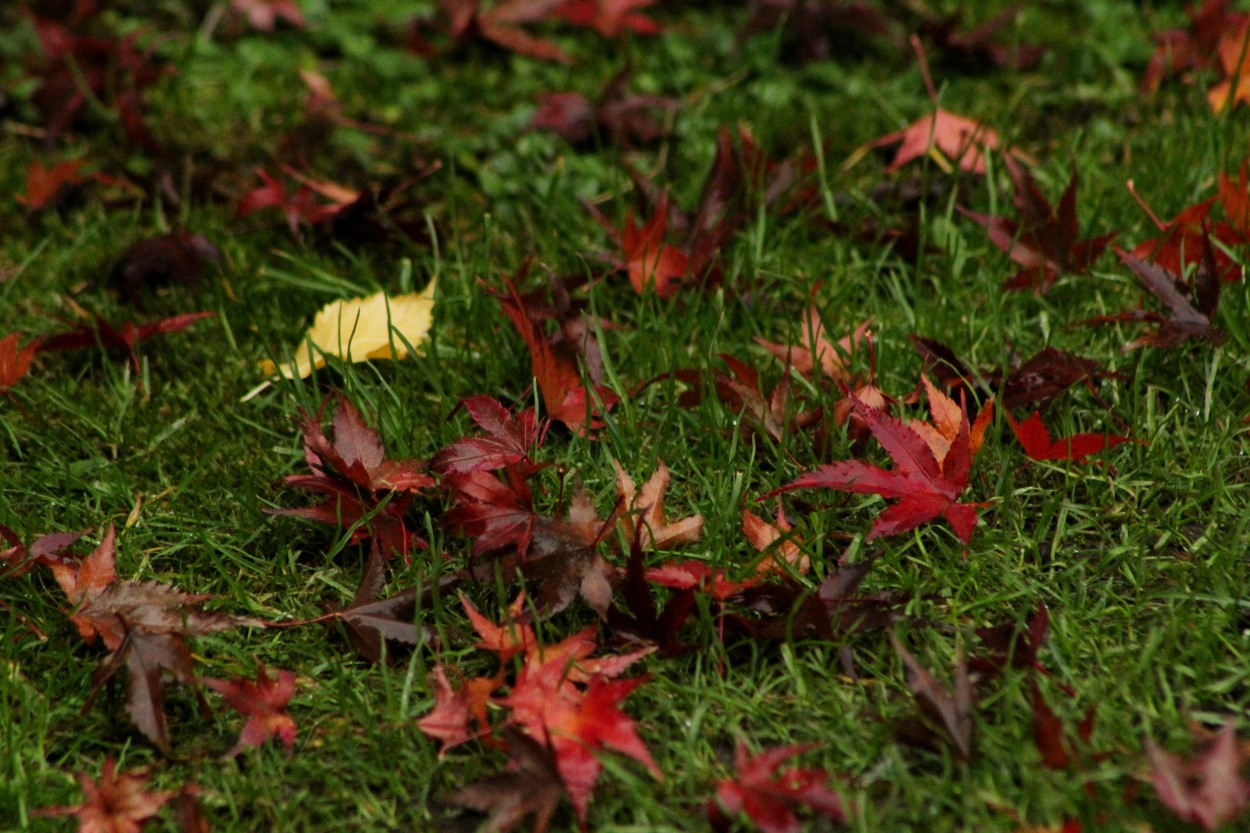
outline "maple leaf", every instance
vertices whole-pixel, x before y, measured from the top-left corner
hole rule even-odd
[[[478,677],[466,681],[458,688],[453,688],[446,677],[446,666],[439,664],[434,667],[435,706],[428,714],[415,723],[423,734],[440,741],[440,758],[452,747],[465,742],[475,737],[470,727],[474,720],[481,731],[489,731],[488,707],[491,694],[504,685],[504,673],[502,669],[493,677]]]
[[[347,529],[363,522],[363,526],[354,533],[356,540],[369,535],[377,541],[384,558],[398,552],[406,557],[414,538],[419,547],[425,543],[411,534],[403,519],[411,494],[434,485],[435,481],[425,470],[425,462],[420,460],[387,460],[384,448],[376,432],[366,424],[354,405],[340,394],[333,418],[334,441],[329,441],[321,427],[321,416],[301,412],[301,426],[304,438],[304,457],[313,474],[287,476],[284,483],[323,495],[325,499],[314,507],[266,509],[267,513],[280,516],[296,516]]]
[[[555,755],[550,744],[541,742],[525,734],[520,728],[509,726],[502,730],[512,764],[508,770],[465,787],[447,798],[451,803],[491,814],[483,829],[505,833],[515,829],[529,816],[534,815],[533,833],[545,833],[564,793]]]
[[[776,572],[786,574],[790,569],[802,576],[810,569],[810,560],[799,546],[797,536],[791,535],[793,528],[786,517],[778,499],[775,523],[771,523],[756,515],[744,507],[741,513],[742,531],[754,549],[764,554],[764,558],[757,564],[756,571],[761,574]],[[781,562],[788,566],[783,569]]]
[[[256,173],[264,184],[244,195],[236,206],[235,217],[240,218],[261,210],[275,208],[283,213],[292,236],[298,237],[300,224],[313,226],[330,222],[345,207],[358,198],[357,192],[330,184],[303,179],[294,193],[290,193],[284,185],[275,179],[265,169],[257,168]]]
[[[636,293],[643,295],[649,287],[662,299],[668,300],[679,290],[682,280],[688,276],[691,264],[690,257],[680,249],[664,242],[669,222],[667,192],[662,197],[650,220],[641,226],[636,226],[632,212],[627,214],[621,236],[621,243],[624,255],[623,266]]]
[[[487,289],[496,298],[527,346],[530,354],[532,375],[542,396],[548,415],[583,436],[602,427],[601,414],[617,402],[620,398],[607,387],[595,384],[591,390],[583,385],[575,354],[567,346],[553,344],[546,336],[540,323],[518,292],[511,278],[504,274],[505,289],[503,293]],[[517,281],[523,280],[529,269],[526,263],[517,273]]]
[[[522,558],[526,555],[540,517],[533,509],[533,496],[523,476],[513,471],[505,472],[505,481],[491,473],[483,471],[471,471],[460,474],[443,475],[442,483],[451,489],[455,505],[442,516],[443,524],[473,539],[473,553],[480,554],[513,547]]]
[[[676,635],[694,608],[694,583],[678,589],[658,611],[653,597],[649,571],[646,567],[641,540],[636,536],[631,540],[630,553],[621,583],[621,589],[625,604],[624,610],[614,602],[607,612],[607,623],[613,634],[626,640],[650,642],[656,646],[661,656],[676,656],[690,649]]]
[[[1084,274],[1115,236],[1116,232],[1080,241],[1076,205],[1078,178],[1075,170],[1057,208],[1052,207],[1040,191],[1028,169],[1009,156],[1004,156],[1004,162],[1015,188],[1014,202],[1019,216],[1018,220],[988,216],[960,208],[960,212],[984,227],[991,241],[1023,269],[1003,284],[1005,290],[1030,289],[1039,293],[1045,293],[1061,274]]]
[[[941,730],[943,736],[953,745],[961,761],[968,761],[972,753],[973,735],[972,709],[975,702],[962,645],[956,648],[954,690],[950,694],[907,650],[895,636],[890,634],[891,643],[906,668],[907,684],[924,716]],[[906,738],[928,745],[931,735],[926,724],[915,725],[905,724],[899,729]]]
[[[162,752],[168,753],[169,747],[164,710],[165,690],[164,671],[183,683],[194,683],[190,651],[183,638],[233,629],[238,626],[260,624],[257,620],[204,610],[202,603],[211,597],[188,594],[167,585],[154,582],[115,581],[115,529],[111,524],[95,551],[80,561],[60,555],[62,541],[49,541],[34,558],[49,568],[73,607],[69,615],[83,639],[89,643],[99,637],[110,652],[96,672],[90,702],[103,684],[125,664],[127,668],[127,711],[133,722]]]
[[[846,819],[840,798],[826,786],[830,776],[824,769],[780,768],[784,761],[817,747],[813,745],[794,745],[765,750],[757,755],[751,755],[743,741],[739,739],[735,754],[736,778],[718,780],[714,799],[707,804],[714,829],[727,830],[730,824],[720,815],[722,811],[732,816],[745,815],[764,833],[798,833],[802,829],[795,808],[806,807],[840,822]]]
[[[25,193],[16,195],[15,200],[29,211],[34,212],[41,211],[57,203],[62,194],[74,186],[81,184],[85,179],[78,173],[83,164],[83,160],[77,159],[59,163],[47,169],[39,160],[32,160],[27,170]]]
[[[1170,348],[1194,339],[1202,339],[1217,347],[1225,341],[1226,334],[1211,324],[1218,306],[1221,287],[1209,238],[1205,238],[1204,259],[1195,272],[1192,291],[1188,299],[1183,292],[1186,288],[1181,278],[1158,265],[1140,259],[1120,249],[1116,250],[1121,260],[1171,313],[1167,316],[1140,309],[1108,316],[1102,316],[1080,323],[1095,324],[1118,322],[1142,322],[1159,324],[1156,330],[1139,337],[1124,347],[1126,351],[1148,345],[1160,348]]]
[[[527,730],[529,736],[548,742],[555,756],[557,770],[579,818],[584,823],[592,791],[602,767],[595,753],[604,748],[611,749],[637,760],[656,778],[662,780],[662,774],[637,734],[634,723],[616,706],[648,678],[642,677],[624,680],[608,680],[601,674],[592,675],[584,691],[564,684],[564,670],[545,658],[535,666],[532,661],[523,668],[511,692],[501,703],[512,709],[512,721]]]
[[[722,354],[718,357],[728,366],[729,372],[716,371],[712,373],[713,389],[734,422],[742,432],[754,432],[780,442],[788,432],[806,429],[819,423],[823,412],[819,408],[805,410],[801,407],[806,403],[793,394],[790,374],[785,374],[771,391],[764,392],[759,373],[752,367],[729,354]],[[693,369],[681,369],[659,378],[673,377],[690,388],[682,393],[677,402],[684,407],[694,407],[704,399],[706,385],[703,374]]]
[[[1031,417],[1017,424],[1009,412],[1005,412],[1005,417],[1029,458],[1037,461],[1052,460],[1065,460],[1080,462],[1090,455],[1126,442],[1134,442],[1133,438],[1103,434],[1078,434],[1065,438],[1053,440],[1042,422],[1039,411],[1034,411]]]
[[[939,464],[931,448],[919,434],[905,423],[864,403],[843,386],[854,410],[895,462],[897,468],[888,470],[857,460],[825,465],[760,498],[765,499],[786,491],[809,488],[829,488],[856,493],[873,493],[885,498],[900,499],[898,503],[886,509],[874,521],[866,540],[903,532],[941,516],[948,521],[963,544],[970,542],[977,519],[976,505],[956,502],[967,486],[971,459],[966,409],[962,413],[960,427],[943,463]]]
[[[1207,69],[1217,55],[1219,44],[1227,34],[1237,30],[1246,19],[1246,14],[1230,11],[1231,0],[1205,0],[1200,7],[1192,7],[1186,12],[1190,19],[1190,30],[1169,30],[1155,35],[1157,49],[1150,59],[1141,83],[1143,91],[1155,92],[1164,78],[1191,69]]]
[[[1144,241],[1132,249],[1132,256],[1152,262],[1177,275],[1185,275],[1202,264],[1206,251],[1204,239],[1208,236],[1220,245],[1213,248],[1216,270],[1222,283],[1242,281],[1243,271],[1239,263],[1226,251],[1244,243],[1250,235],[1250,224],[1246,223],[1246,175],[1243,167],[1239,189],[1222,170],[1218,195],[1185,208],[1169,221],[1160,220],[1137,192],[1132,179],[1126,183],[1130,193],[1162,233],[1160,237]],[[1211,222],[1208,215],[1216,201],[1221,203],[1229,219]]]
[[[566,0],[554,10],[554,14],[574,26],[594,28],[604,38],[615,38],[627,31],[635,34],[652,36],[660,34],[661,28],[655,21],[634,12],[655,4],[657,0]]]
[[[1033,721],[1033,742],[1041,754],[1043,765],[1050,769],[1063,770],[1069,769],[1077,758],[1079,746],[1088,747],[1094,730],[1095,708],[1091,707],[1077,726],[1076,739],[1069,737],[1060,719],[1048,705],[1035,679],[1031,678]],[[1101,760],[1105,755],[1093,755],[1094,760]]]
[[[152,154],[161,154],[162,148],[144,124],[143,92],[165,75],[176,73],[172,65],[154,60],[153,51],[139,52],[137,32],[121,37],[78,36],[67,27],[31,13],[46,58],[42,64],[31,67],[30,74],[37,83],[30,100],[40,112],[48,131],[48,141],[55,141],[92,109],[89,104],[100,105],[114,113],[128,144],[140,147]]]
[[[78,833],[138,833],[175,795],[177,791],[154,791],[146,789],[151,773],[147,767],[118,774],[114,759],[107,756],[103,764],[99,781],[94,781],[85,773],[78,776],[84,795],[82,803],[73,806],[46,808],[36,811],[38,817],[72,815],[78,819]]]
[[[436,454],[430,466],[441,474],[458,474],[516,466],[526,473],[539,468],[531,459],[531,451],[542,445],[548,423],[540,424],[533,409],[526,409],[515,417],[495,399],[484,395],[474,395],[461,400],[460,404],[489,436],[484,438],[462,438]]]
[[[19,349],[20,333],[14,331],[0,340],[0,393],[6,393],[28,374],[35,354],[39,351],[40,340],[35,338]]]
[[[289,378],[306,378],[315,370],[326,366],[326,356],[333,356],[345,362],[354,363],[380,359],[405,360],[413,350],[420,356],[433,324],[436,282],[433,278],[422,292],[391,296],[383,291],[366,297],[335,301],[321,308],[297,349],[295,360],[279,365],[270,360],[262,361],[261,373]]]
[[[921,381],[926,391],[929,406],[933,419],[932,423],[911,419],[906,424],[922,437],[931,449],[939,465],[943,464],[952,444],[958,439],[962,424],[967,418],[966,407],[961,406],[931,383],[926,375],[921,373]],[[980,410],[968,433],[969,453],[974,456],[978,453],[983,443],[985,431],[993,417],[993,401],[991,397]]]
[[[1167,753],[1150,741],[1145,746],[1152,769],[1150,777],[1162,803],[1182,820],[1195,823],[1207,830],[1214,830],[1241,815],[1250,804],[1250,784],[1242,774],[1246,761],[1238,745],[1233,722],[1228,722],[1214,740],[1206,740],[1189,760]]]
[[[136,345],[150,338],[160,335],[182,331],[198,321],[215,316],[216,312],[204,311],[178,315],[157,321],[139,324],[128,321],[116,326],[97,315],[92,323],[75,326],[68,330],[42,339],[37,349],[39,353],[85,349],[97,346],[105,350],[125,351],[129,356],[136,374],[141,373]]]
[[[880,137],[861,147],[848,160],[843,167],[851,167],[869,150],[895,144],[901,144],[886,171],[894,172],[918,157],[930,156],[943,168],[948,170],[952,164],[965,171],[982,175],[986,173],[985,151],[1000,149],[1000,141],[995,131],[972,119],[937,108],[932,114],[921,118],[906,128]]]
[[[812,378],[818,369],[825,377],[838,381],[849,382],[850,375],[845,356],[849,356],[866,340],[872,337],[869,328],[872,320],[863,320],[852,332],[835,343],[829,341],[816,307],[811,305],[800,325],[798,346],[770,342],[758,337],[754,340],[779,360],[787,362],[795,371],[808,378]]]
[[[272,32],[278,19],[284,20],[291,26],[297,29],[304,29],[304,18],[298,3],[293,0],[232,0],[231,8],[235,13],[246,17],[251,28],[264,32]]]
[[[620,521],[631,540],[637,534],[642,546],[657,549],[665,549],[677,545],[699,541],[702,532],[703,517],[697,514],[671,523],[665,518],[664,497],[670,482],[670,472],[663,462],[659,462],[655,471],[639,492],[632,480],[613,457],[612,462],[615,471]]]
[[[556,132],[576,147],[590,147],[597,138],[606,144],[628,148],[652,144],[668,136],[669,129],[655,120],[657,114],[674,112],[682,105],[678,98],[625,92],[631,71],[627,66],[612,78],[594,101],[577,92],[544,93],[539,108],[531,120],[531,129]]]
[[[120,256],[110,275],[110,280],[121,288],[123,295],[132,303],[142,307],[142,292],[159,284],[178,283],[196,290],[205,261],[222,266],[223,260],[220,251],[203,236],[185,231],[178,231],[146,239],[129,246]]]
[[[371,544],[368,560],[359,586],[350,605],[329,611],[322,619],[339,621],[344,625],[350,642],[360,655],[370,662],[379,663],[384,656],[391,656],[385,652],[386,643],[393,642],[414,646],[433,639],[429,629],[414,624],[415,610],[431,588],[409,589],[386,598],[380,598],[385,576],[385,559],[381,552],[381,544],[375,539]],[[447,591],[460,581],[454,573],[441,579],[437,585],[439,592]]]
[[[483,0],[438,0],[439,9],[447,19],[448,32],[456,46],[475,40],[484,40],[521,55],[561,63],[571,63],[570,57],[553,42],[533,35],[525,31],[522,26],[550,19],[564,0],[498,0],[485,9]]]
[[[258,747],[273,737],[279,739],[289,751],[293,748],[297,726],[294,720],[286,713],[286,709],[296,690],[295,673],[279,669],[274,677],[269,675],[263,663],[258,663],[255,683],[242,677],[226,680],[199,678],[199,682],[221,695],[230,707],[246,716],[247,720],[235,745],[224,756],[228,758],[235,757],[247,747]]]
[[[1208,91],[1208,101],[1213,112],[1218,113],[1239,103],[1250,103],[1250,61],[1247,61],[1247,51],[1250,46],[1250,17],[1243,16],[1240,20],[1240,26],[1235,23],[1223,34],[1218,49],[1219,65],[1225,76],[1223,80],[1212,86]]]
[[[1045,407],[1075,383],[1091,379],[1098,370],[1098,364],[1091,360],[1047,346],[1015,368],[1007,377],[1003,385],[1003,406],[1009,410],[1033,405]]]

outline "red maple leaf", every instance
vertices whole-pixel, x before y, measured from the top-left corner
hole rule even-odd
[[[1004,160],[1015,189],[1014,202],[1019,215],[1018,220],[989,216],[961,209],[962,213],[984,227],[992,242],[1021,267],[1021,271],[1004,283],[1004,289],[1011,290],[1031,289],[1040,293],[1047,291],[1059,276],[1066,273],[1079,274],[1086,272],[1115,236],[1114,232],[1094,238],[1080,240],[1076,206],[1078,178],[1075,170],[1057,208],[1053,207],[1041,193],[1028,169],[1007,155]]]
[[[1137,192],[1132,179],[1127,184],[1129,191],[1162,234],[1137,245],[1130,253],[1136,258],[1149,261],[1176,275],[1185,275],[1200,264],[1205,255],[1204,237],[1209,236],[1220,245],[1212,248],[1216,271],[1222,282],[1236,282],[1242,279],[1243,271],[1240,265],[1227,251],[1245,242],[1250,235],[1250,225],[1247,221],[1246,173],[1243,167],[1239,189],[1225,173],[1221,172],[1218,197],[1209,198],[1185,208],[1169,221],[1160,220]],[[1221,202],[1229,219],[1212,222],[1207,217],[1217,200]]]
[[[1162,803],[1181,819],[1198,824],[1205,830],[1214,830],[1242,814],[1250,804],[1250,784],[1243,776],[1245,758],[1238,746],[1234,725],[1230,721],[1213,741],[1205,741],[1198,752],[1187,761],[1165,752],[1152,742],[1147,743],[1146,751],[1152,767],[1150,777]]]
[[[797,833],[802,829],[795,809],[801,807],[808,807],[837,821],[845,821],[845,814],[839,797],[826,786],[830,776],[824,769],[778,768],[787,760],[812,749],[815,745],[794,745],[766,750],[752,757],[743,741],[738,740],[735,756],[738,777],[717,781],[715,800],[708,803],[708,810],[715,830],[729,830],[729,821],[721,816],[721,811],[732,816],[745,815],[764,833]]]
[[[410,532],[403,518],[412,494],[435,484],[422,460],[387,460],[384,448],[376,432],[365,424],[359,411],[345,398],[340,395],[333,418],[334,440],[330,441],[321,428],[321,415],[301,414],[305,458],[312,474],[287,476],[285,483],[323,495],[325,499],[314,507],[267,509],[268,513],[281,516],[297,516],[346,529],[365,521],[353,534],[357,540],[372,536],[378,541],[382,555],[388,558],[397,552],[406,557],[412,545],[424,546],[424,542]]]
[[[52,352],[84,349],[98,346],[106,350],[126,351],[137,375],[141,372],[136,348],[139,343],[157,335],[178,332],[205,318],[215,316],[216,312],[204,311],[178,315],[157,321],[139,324],[128,321],[115,325],[96,315],[92,324],[77,325],[66,331],[41,339],[36,352]]]
[[[87,104],[92,100],[114,111],[127,141],[158,155],[162,149],[144,123],[143,92],[165,75],[176,73],[172,65],[158,61],[151,49],[141,53],[138,47],[139,33],[132,33],[120,38],[108,36],[81,36],[57,22],[31,14],[46,58],[42,64],[31,68],[30,75],[38,82],[31,99],[43,118],[51,141],[55,141],[90,109]]]
[[[1231,0],[1206,0],[1201,6],[1186,10],[1191,22],[1189,31],[1179,29],[1169,30],[1155,35],[1156,49],[1149,62],[1141,83],[1142,89],[1148,92],[1154,92],[1164,78],[1192,69],[1207,69],[1217,57],[1219,44],[1228,34],[1240,28],[1248,18],[1244,13],[1230,11]]]
[[[511,692],[501,703],[512,709],[512,721],[537,740],[548,743],[554,752],[558,771],[580,820],[584,821],[593,789],[602,767],[596,756],[599,750],[609,748],[641,762],[655,778],[662,779],[662,775],[637,733],[633,722],[617,705],[646,680],[645,676],[624,680],[608,680],[604,674],[593,674],[584,690],[568,681],[567,672],[568,659],[558,650],[546,656],[533,655],[522,670]]]
[[[268,676],[264,664],[258,663],[255,683],[244,678],[234,678],[228,681],[201,677],[199,682],[221,695],[230,707],[246,716],[247,720],[235,745],[226,753],[226,757],[236,757],[244,748],[259,746],[271,738],[278,738],[289,750],[293,748],[297,724],[285,711],[295,692],[295,673],[285,670],[278,670],[275,676]]]
[[[14,332],[0,339],[0,393],[6,393],[23,378],[27,375],[35,355],[38,351],[40,346],[40,339],[30,340],[23,348],[18,348],[20,333]]]
[[[669,219],[668,208],[668,194],[664,193],[650,220],[641,226],[637,226],[632,213],[627,214],[621,236],[621,243],[624,255],[624,266],[634,290],[641,295],[651,286],[661,299],[669,299],[675,294],[690,271],[690,257],[679,248],[665,243]]]
[[[953,164],[966,171],[984,175],[986,171],[985,151],[999,149],[1000,141],[995,131],[972,119],[937,108],[932,114],[925,116],[903,129],[880,137],[864,146],[865,150],[901,143],[887,170],[893,172],[915,159],[938,152],[942,155],[934,157],[943,167]]]
[[[830,488],[853,493],[869,493],[900,501],[879,514],[872,524],[867,540],[903,532],[943,516],[965,545],[970,541],[977,521],[976,504],[959,503],[958,498],[966,488],[971,464],[968,415],[961,405],[962,416],[958,432],[941,464],[924,438],[904,422],[864,403],[843,384],[843,389],[854,410],[895,462],[896,468],[889,470],[858,460],[825,465],[764,496],[762,500],[782,492],[808,488]]]
[[[592,27],[606,38],[616,38],[626,31],[642,35],[658,35],[661,29],[658,23],[634,11],[656,4],[656,0],[567,0],[554,11],[555,15],[578,27]]]
[[[565,0],[499,0],[485,8],[483,0],[438,0],[439,9],[447,19],[447,30],[456,46],[475,40],[484,40],[510,51],[538,59],[566,63],[572,62],[569,56],[553,42],[533,35],[520,27],[552,19],[555,10]],[[427,46],[419,51],[430,51]]]
[[[235,209],[235,218],[240,218],[264,209],[278,209],[284,215],[292,236],[299,236],[300,224],[317,225],[329,222],[346,205],[350,205],[359,195],[331,190],[331,197],[329,203],[316,198],[319,189],[312,188],[311,183],[301,183],[293,195],[263,168],[256,168],[256,174],[265,184],[244,194]],[[326,189],[322,188],[320,193],[325,194]]]
[[[1007,420],[1029,458],[1037,461],[1052,460],[1065,460],[1080,462],[1090,455],[1126,442],[1133,442],[1133,438],[1104,434],[1083,433],[1053,440],[1041,419],[1040,412],[1036,411],[1025,421],[1017,423],[1008,411],[1004,411]]]
[[[489,436],[480,438],[462,438],[436,454],[431,462],[431,467],[441,474],[458,474],[517,466],[524,470],[540,468],[530,459],[531,452],[542,444],[548,424],[538,420],[533,409],[526,409],[515,417],[495,399],[484,395],[476,395],[464,398],[460,403],[475,421]]]
[[[78,776],[84,795],[83,801],[77,805],[41,809],[35,812],[39,817],[73,815],[79,822],[78,833],[139,833],[146,823],[175,795],[176,791],[151,791],[146,789],[150,776],[148,768],[117,774],[114,760],[109,756],[104,762],[99,781],[94,781],[84,773]]]
[[[58,197],[67,189],[85,181],[78,173],[84,161],[77,159],[59,163],[47,169],[39,160],[32,160],[27,172],[25,193],[16,195],[15,200],[31,211],[40,211],[55,203]]]
[[[505,291],[501,293],[489,290],[499,301],[515,328],[525,341],[530,354],[532,374],[540,392],[549,416],[583,436],[604,426],[599,416],[620,398],[608,388],[596,384],[589,391],[583,383],[575,355],[566,345],[554,345],[547,337],[540,322],[518,292],[511,278],[504,275]],[[519,281],[525,277],[527,268],[523,266],[516,276]]]
[[[627,148],[654,143],[669,135],[669,128],[657,121],[657,115],[677,110],[682,104],[678,99],[655,95],[625,92],[631,72],[628,66],[612,77],[594,101],[579,92],[557,92],[544,94],[539,108],[531,120],[531,127],[536,130],[548,130],[558,133],[575,146],[593,147],[596,139]]]

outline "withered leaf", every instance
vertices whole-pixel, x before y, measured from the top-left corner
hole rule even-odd
[[[906,670],[907,684],[923,714],[953,747],[961,760],[966,761],[971,757],[973,742],[973,729],[972,710],[975,702],[962,645],[957,646],[953,690],[949,692],[928,670],[923,667],[892,633],[890,639]],[[926,725],[900,727],[908,738],[923,742],[927,741]]]

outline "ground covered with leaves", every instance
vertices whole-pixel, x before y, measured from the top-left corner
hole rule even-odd
[[[1250,321],[1244,266],[1250,249],[1248,13],[1218,0],[1183,9],[1151,4],[598,0],[442,0],[401,4],[310,0],[33,0],[0,8],[0,441],[5,459],[0,518],[0,827],[39,830],[823,830],[1134,831],[1236,828],[1249,806]]]

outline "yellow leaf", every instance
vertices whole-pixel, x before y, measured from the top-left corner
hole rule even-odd
[[[331,355],[352,363],[376,359],[405,359],[408,355],[408,343],[418,349],[426,339],[432,325],[436,282],[432,280],[422,292],[393,296],[380,292],[370,296],[333,302],[320,310],[296,353],[295,361],[279,366],[268,360],[261,363],[262,372],[287,378],[304,378],[325,365],[325,355]]]

